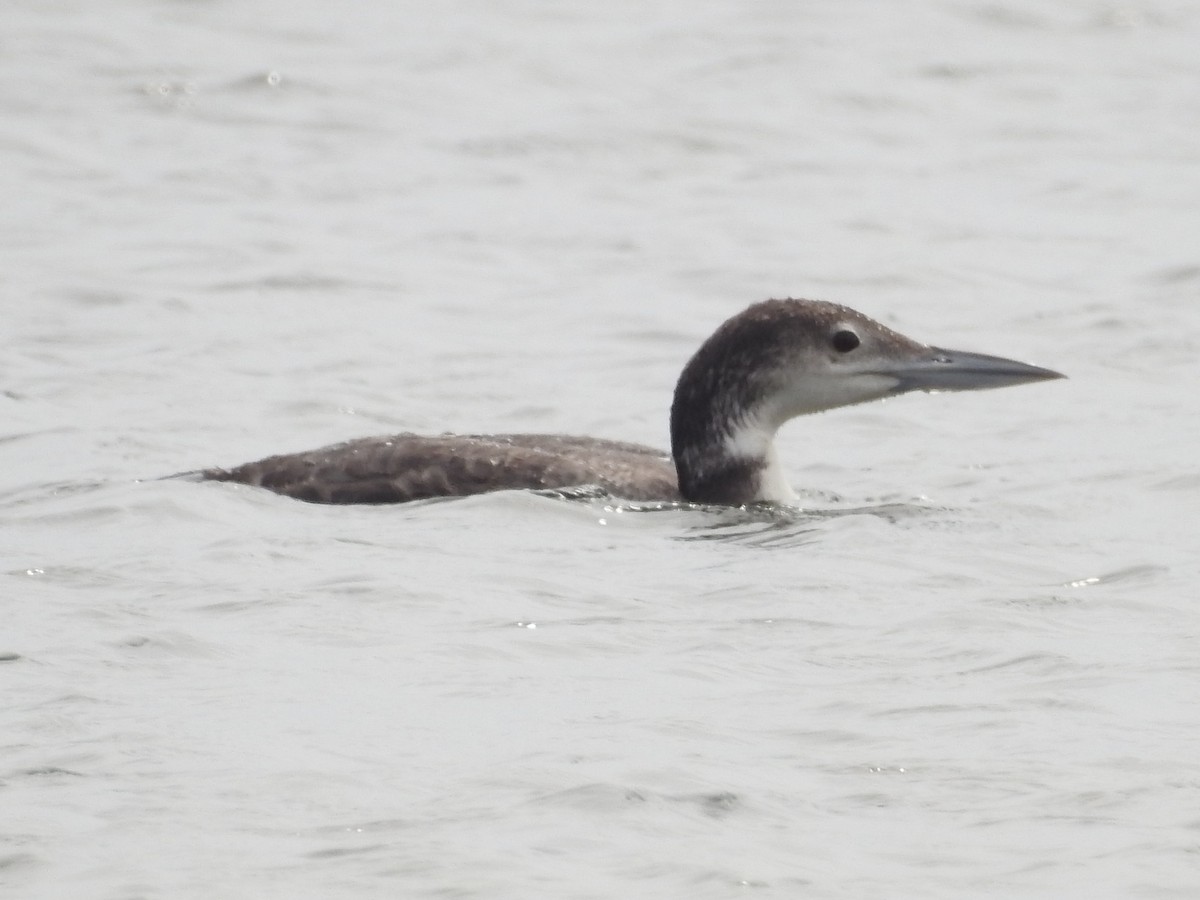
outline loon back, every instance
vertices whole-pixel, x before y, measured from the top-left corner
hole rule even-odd
[[[301,453],[273,456],[229,469],[208,469],[199,473],[204,479],[252,484],[306,501],[328,503],[394,503],[440,496],[459,496],[505,489],[549,489],[597,486],[616,496],[634,500],[678,500],[735,505],[761,501],[788,504],[796,499],[778,462],[773,441],[779,426],[796,416],[913,391],[948,391],[984,389],[1064,377],[1057,372],[999,357],[941,349],[916,342],[847,307],[820,301],[787,299],[758,302],[723,323],[686,364],[677,384],[670,415],[672,455],[641,445],[584,437],[533,434],[420,436],[411,434],[364,438]]]
[[[647,446],[592,438],[547,434],[455,435],[424,436],[406,433],[390,436],[362,438],[305,452],[274,456],[228,469],[207,469],[201,473],[205,479],[236,482],[262,487],[304,501],[340,504],[387,504],[439,497],[463,496],[505,489],[553,489],[592,485],[629,500],[680,499],[673,465],[666,454]]]

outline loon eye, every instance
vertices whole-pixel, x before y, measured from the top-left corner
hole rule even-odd
[[[849,330],[839,330],[832,337],[832,346],[840,353],[847,353],[857,348],[860,344],[860,340],[857,334]]]

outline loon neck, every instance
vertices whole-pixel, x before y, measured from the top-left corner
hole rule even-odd
[[[687,501],[728,505],[740,505],[757,502],[788,504],[796,502],[797,497],[787,480],[773,442],[778,425],[770,416],[744,412],[722,417],[722,412],[737,407],[728,398],[709,404],[701,411],[680,403],[678,391],[672,411],[672,449],[681,495]]]
[[[744,322],[735,317],[707,340],[685,366],[676,385],[670,416],[671,445],[681,496],[687,501],[737,506],[755,502],[793,503],[796,497],[784,477],[774,446],[775,433],[782,423],[793,416],[780,389],[778,360],[770,350],[770,335],[754,334],[747,336],[733,329]]]

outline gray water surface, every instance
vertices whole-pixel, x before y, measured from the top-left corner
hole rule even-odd
[[[0,56],[0,555],[5,617],[0,642],[0,894],[17,898],[1195,897],[1200,889],[1200,541],[1200,10],[1193,3],[547,3],[365,4],[9,1]],[[509,493],[397,507],[320,508],[241,486],[160,480],[160,476],[386,431],[562,431],[666,445],[666,410],[679,368],[715,325],[752,301],[791,294],[847,303],[918,339],[1051,365],[1071,380],[971,395],[914,396],[799,420],[782,430],[779,449],[805,509],[712,511]]]

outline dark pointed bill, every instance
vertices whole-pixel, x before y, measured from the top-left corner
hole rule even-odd
[[[1009,359],[982,354],[931,347],[928,352],[917,357],[896,361],[882,373],[898,378],[898,391],[956,391],[989,389],[1067,377],[1059,372]]]

